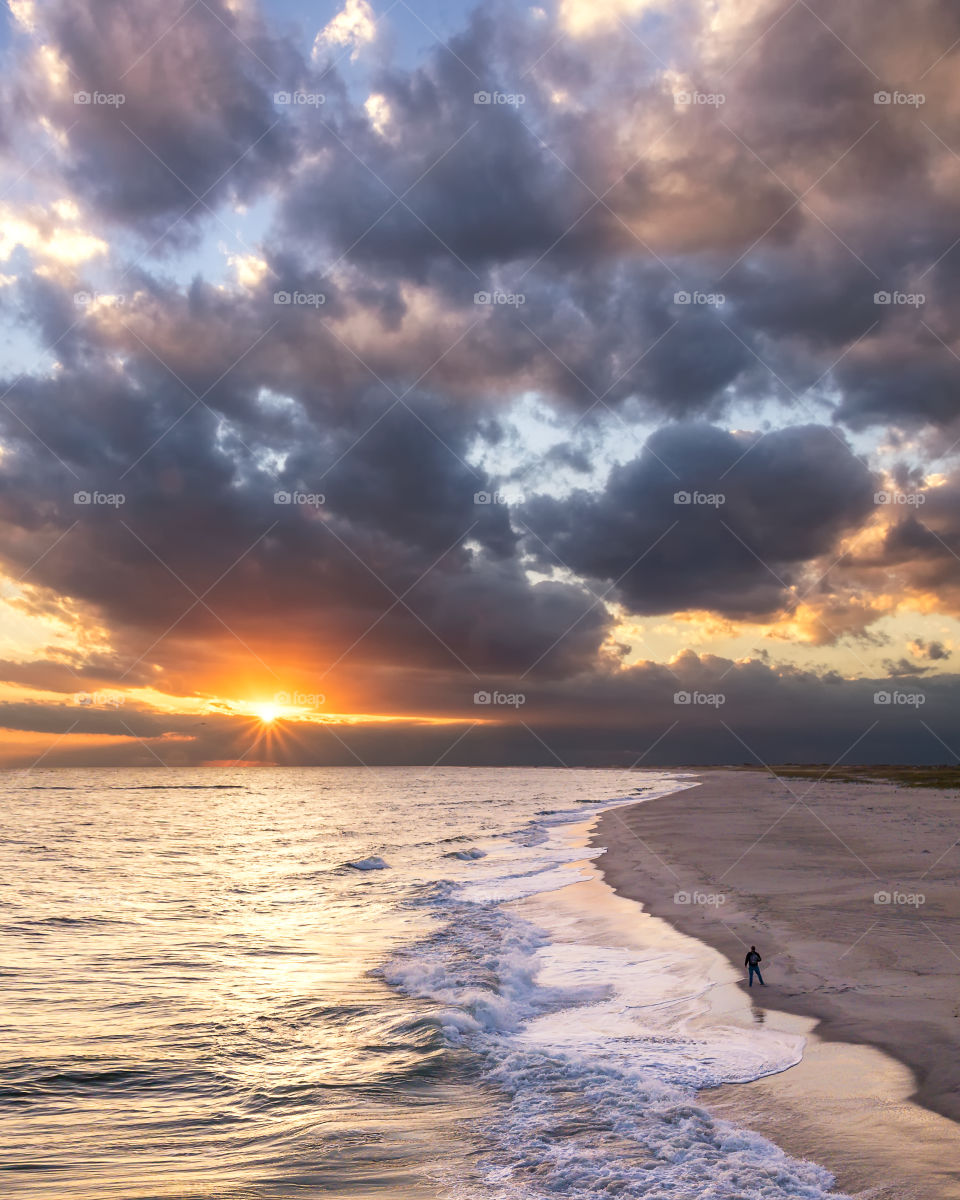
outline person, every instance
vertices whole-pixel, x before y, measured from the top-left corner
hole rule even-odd
[[[745,967],[749,967],[749,986],[753,987],[753,976],[756,975],[761,985],[765,986],[758,964],[762,961],[761,956],[757,951],[755,945],[751,947],[745,958]]]

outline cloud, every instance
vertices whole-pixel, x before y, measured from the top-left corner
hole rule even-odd
[[[46,121],[49,128],[62,132],[61,170],[71,193],[105,217],[137,228],[140,233],[164,232],[173,218],[192,226],[227,197],[246,199],[275,184],[290,161],[292,146],[272,104],[272,91],[281,89],[290,73],[301,70],[287,48],[268,33],[257,16],[219,1],[195,6],[171,23],[169,14],[141,2],[119,7],[103,0],[89,0],[81,6],[56,1],[33,11],[36,61],[48,63],[48,69],[23,72],[15,82],[16,107],[21,116]]]
[[[351,46],[351,58],[356,59],[362,45],[372,42],[376,35],[376,17],[367,0],[348,0],[343,8],[317,35],[313,49],[313,58],[318,59],[329,46]]]
[[[872,509],[873,482],[869,471],[832,430],[816,426],[791,427],[763,435],[730,433],[705,424],[667,426],[651,436],[637,458],[613,469],[605,489],[599,495],[580,490],[567,500],[535,499],[522,512],[532,534],[527,548],[545,567],[555,562],[591,579],[633,613],[662,613],[694,608],[740,618],[757,618],[793,605],[808,563],[830,553],[842,535],[860,525]]]
[[[919,638],[910,643],[910,649],[917,657],[926,658],[932,661],[946,660],[951,657],[952,651],[946,648],[942,642],[934,640],[927,642]]]
[[[42,264],[61,265],[74,267],[96,257],[105,255],[109,248],[106,241],[76,224],[76,206],[61,203],[55,218],[35,209],[19,210],[10,206],[0,207],[0,261],[8,261],[17,248],[27,249]],[[65,217],[66,221],[62,224],[59,217]]]
[[[626,669],[625,617],[689,612],[765,624],[773,647],[869,638],[875,620],[909,605],[926,612],[960,610],[958,480],[949,460],[936,487],[923,474],[938,429],[957,429],[957,163],[947,145],[958,114],[950,75],[960,19],[950,5],[912,0],[869,21],[816,4],[563,4],[557,13],[486,4],[466,14],[452,37],[409,62],[385,40],[351,67],[378,30],[365,0],[352,0],[319,32],[312,56],[247,5],[210,2],[172,19],[154,6],[54,2],[14,9],[25,66],[8,73],[4,148],[19,171],[42,156],[4,202],[5,309],[46,354],[43,367],[3,380],[0,558],[38,604],[70,603],[96,637],[69,659],[48,649],[5,667],[11,687],[66,690],[72,674],[187,699],[276,689],[290,680],[331,695],[344,713],[465,716],[480,681],[535,687],[545,728],[570,730],[571,753],[627,753],[633,711],[651,735],[666,716],[657,688],[717,678],[686,659]],[[814,706],[801,725],[818,748],[865,716],[852,683],[735,665],[749,728],[780,746],[763,704],[782,721],[787,699]],[[144,709],[135,713],[142,737],[179,737],[180,754],[227,760],[239,727],[229,721],[201,735]],[[889,674],[930,672],[951,650],[918,639]],[[874,506],[877,477],[924,495],[908,512]],[[924,105],[875,104],[874,91],[924,77]],[[485,752],[527,762],[513,729],[498,740],[484,726]],[[402,755],[402,739],[384,725],[357,735]],[[476,500],[512,482],[525,494],[509,504]],[[688,727],[717,749],[720,733],[694,713]],[[536,407],[552,433],[546,446],[528,416]],[[274,101],[301,88],[316,104]],[[102,736],[109,720],[89,716],[89,737]],[[434,748],[438,733],[418,731],[414,744]]]
[[[51,735],[75,720],[78,739],[122,737],[122,746],[103,742],[54,747],[44,763],[104,763],[194,765],[210,761],[227,763],[240,757],[289,765],[376,765],[443,762],[446,766],[491,764],[647,767],[725,762],[760,764],[802,760],[829,763],[847,757],[855,746],[858,760],[939,763],[952,757],[936,734],[949,730],[958,690],[957,676],[933,677],[899,693],[922,697],[923,724],[914,707],[876,699],[891,693],[889,678],[848,680],[839,676],[685,653],[669,664],[642,663],[628,670],[594,671],[577,676],[575,691],[559,680],[525,686],[522,710],[474,705],[472,691],[444,692],[451,721],[427,724],[413,720],[346,722],[285,721],[268,733],[249,718],[213,712],[203,715],[152,712],[133,705],[122,708],[7,703],[0,706],[0,719],[6,729]],[[438,694],[436,682],[414,672],[409,680],[415,703],[424,706]]]
[[[911,677],[916,678],[928,673],[932,668],[911,663],[906,658],[902,657],[898,660],[885,659],[883,663],[884,668],[891,679],[907,678]]]

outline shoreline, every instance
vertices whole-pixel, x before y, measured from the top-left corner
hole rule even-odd
[[[826,1163],[844,1186],[864,1187],[863,1161],[915,1164],[922,1176],[936,1169],[937,1149],[949,1144],[960,1162],[960,944],[954,952],[950,934],[960,928],[960,892],[956,884],[955,799],[938,790],[899,789],[895,784],[784,781],[759,773],[713,769],[700,772],[697,786],[602,813],[590,834],[590,846],[607,850],[595,864],[612,891],[722,954],[741,977],[735,987],[754,1002],[758,1020],[776,1024],[806,1020],[811,1053],[786,1073],[701,1093],[706,1104],[771,1136],[790,1152]],[[761,950],[766,987],[747,988],[742,960],[752,942]],[[877,904],[874,894],[888,890],[923,898],[922,904]],[[942,1168],[941,1195],[960,1195],[960,1175]],[[903,1144],[891,1158],[889,1146],[876,1145],[878,1126]],[[827,1122],[812,1115],[817,1103],[832,1108]]]

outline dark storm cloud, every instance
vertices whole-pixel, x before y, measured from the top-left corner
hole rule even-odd
[[[947,427],[955,424],[960,413],[957,397],[960,392],[960,364],[948,347],[919,321],[935,319],[922,313],[911,318],[911,328],[888,329],[888,339],[873,339],[850,357],[853,361],[838,368],[837,376],[843,396],[836,416],[853,428],[863,428],[889,421],[902,428],[910,429],[927,423]]]
[[[79,4],[57,1],[36,8],[45,41],[63,64],[65,78],[32,74],[22,79],[14,102],[20,115],[30,118],[41,112],[66,132],[69,148],[65,176],[78,196],[107,216],[134,225],[143,233],[161,218],[202,217],[226,198],[249,199],[254,193],[277,185],[291,158],[293,143],[273,103],[273,94],[303,70],[291,48],[270,34],[259,18],[218,0],[190,6],[179,14],[165,6],[92,0]]]
[[[904,589],[921,594],[925,600],[936,596],[939,611],[957,613],[960,609],[960,482],[955,470],[941,486],[911,489],[900,493],[890,493],[897,503],[879,549],[856,560],[854,566],[863,569],[866,583],[894,580]],[[915,653],[934,660],[950,654],[939,643],[917,640]]]
[[[790,601],[788,590],[803,564],[832,550],[838,538],[861,524],[873,506],[873,483],[870,473],[833,431],[817,426],[796,427],[761,435],[734,435],[708,425],[669,426],[653,435],[637,459],[613,469],[603,493],[576,492],[569,500],[535,499],[521,513],[534,535],[527,548],[545,564],[557,561],[608,589],[634,613],[658,613],[700,607],[735,617],[768,615]]]
[[[926,1],[863,23],[848,13],[818,17],[805,6],[766,5],[753,20],[726,30],[722,56],[692,57],[688,12],[667,17],[687,38],[668,44],[696,88],[722,94],[723,105],[679,106],[644,47],[617,32],[554,47],[555,29],[513,9],[478,12],[448,48],[437,48],[413,71],[385,70],[369,84],[388,111],[380,129],[360,107],[328,109],[298,131],[310,159],[284,192],[277,236],[292,254],[304,255],[305,239],[326,261],[433,288],[467,316],[474,291],[521,293],[522,307],[501,312],[471,339],[482,351],[477,387],[496,394],[519,384],[587,407],[601,395],[612,405],[630,396],[671,415],[717,414],[732,392],[795,403],[795,395],[833,375],[841,387],[839,412],[851,424],[953,420],[957,365],[920,323],[916,309],[877,305],[874,293],[925,292],[929,318],[946,333],[957,309],[949,251],[958,215],[955,200],[936,180],[951,169],[951,152],[926,125],[953,121],[946,60],[925,76],[923,121],[917,107],[875,104],[875,91],[904,88],[960,36],[952,10]],[[717,313],[676,310],[674,293],[700,290],[725,297]],[[477,90],[523,96],[523,103],[476,105]]]
[[[243,658],[246,645],[291,655],[302,641],[305,669],[318,670],[343,656],[407,667],[417,663],[456,664],[466,672],[508,668],[525,658],[532,662],[557,642],[549,670],[572,669],[594,655],[610,620],[575,583],[530,585],[514,557],[515,541],[504,505],[491,503],[492,481],[467,462],[473,432],[433,396],[417,391],[401,403],[382,386],[354,392],[350,411],[332,422],[330,408],[316,397],[260,399],[253,393],[258,372],[237,371],[229,387],[208,388],[220,372],[221,345],[203,362],[178,363],[203,404],[144,349],[120,377],[102,359],[62,373],[56,382],[27,380],[13,386],[4,415],[9,449],[0,491],[7,561],[34,584],[71,597],[102,617],[113,631],[119,663],[136,671],[145,652],[170,667],[182,656],[192,663],[177,678],[194,678],[231,648]],[[29,412],[32,433],[17,421],[17,412]],[[122,498],[77,503],[78,495]]]
[[[252,16],[217,12],[234,37],[200,5],[126,76],[132,93],[121,110],[71,109],[74,167],[98,196],[135,227],[178,203],[182,187],[117,121],[131,125],[195,192],[271,189],[281,214],[266,249],[279,276],[311,282],[387,328],[400,326],[410,282],[431,289],[463,329],[484,317],[437,380],[457,392],[471,379],[476,396],[510,396],[520,387],[585,406],[636,398],[656,411],[716,417],[733,393],[793,402],[837,364],[840,414],[855,426],[885,421],[942,421],[955,417],[956,361],[924,331],[915,311],[875,305],[874,292],[904,290],[951,247],[956,203],[937,182],[952,154],[909,107],[874,105],[880,85],[901,86],[934,62],[960,31],[951,9],[924,1],[862,24],[848,13],[822,16],[802,6],[764,6],[755,18],[725,29],[722,53],[695,55],[690,10],[668,16],[663,48],[692,82],[683,86],[721,92],[724,104],[678,107],[655,59],[621,30],[559,45],[551,23],[515,9],[477,10],[449,47],[435,47],[412,69],[372,68],[369,92],[384,97],[387,116],[380,130],[330,64],[309,68]],[[141,55],[160,16],[94,5],[46,17],[53,42],[74,70],[89,77]],[[418,355],[422,370],[449,346],[405,327],[404,346],[360,346],[361,357],[379,374]],[[946,340],[956,306],[949,255],[926,278],[927,312]],[[277,78],[329,91],[328,103],[295,115],[272,104]],[[926,76],[923,122],[951,121],[947,60]],[[727,303],[715,313],[677,309],[676,291],[723,292]],[[475,292],[522,294],[524,306],[478,314]],[[523,96],[523,103],[475,105],[476,91]]]
[[[390,113],[382,134],[362,109],[341,117],[327,112],[304,132],[304,140],[325,151],[315,164],[300,173],[284,202],[283,223],[300,238],[316,238],[338,256],[349,249],[351,261],[419,279],[426,278],[436,263],[464,265],[463,284],[472,270],[542,252],[558,240],[586,207],[561,163],[540,150],[537,136],[514,105],[477,105],[474,94],[483,91],[517,94],[521,89],[502,86],[502,74],[515,71],[517,47],[508,45],[512,34],[530,21],[528,16],[502,9],[496,14],[476,10],[465,33],[453,39],[450,47],[430,50],[425,64],[409,72],[386,70],[372,81],[371,91],[385,98]]]

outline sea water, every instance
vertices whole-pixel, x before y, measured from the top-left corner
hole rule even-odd
[[[581,839],[585,823],[607,808],[670,793],[694,782],[675,772],[541,769],[158,769],[35,770],[0,775],[4,818],[0,848],[2,1035],[0,1039],[0,1191],[4,1197],[262,1200],[275,1197],[377,1197],[395,1200],[529,1200],[644,1197],[650,1200],[775,1200],[835,1196],[826,1170],[790,1158],[765,1138],[709,1115],[697,1102],[697,1089],[783,1071],[801,1058],[802,1042],[782,1032],[711,1022],[702,962],[678,938],[617,946],[572,929],[556,900],[596,873]]]

